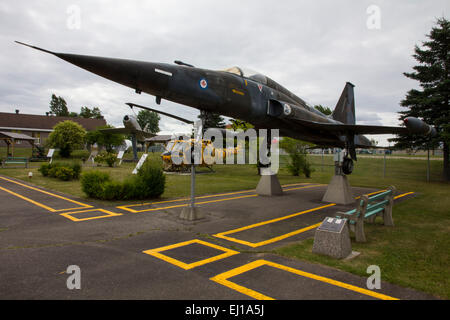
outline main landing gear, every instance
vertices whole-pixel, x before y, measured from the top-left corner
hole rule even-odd
[[[342,172],[346,175],[348,175],[352,173],[354,167],[353,160],[349,157],[346,155],[343,160],[342,167]]]

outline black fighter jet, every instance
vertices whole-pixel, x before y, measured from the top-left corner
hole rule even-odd
[[[331,116],[326,116],[297,96],[267,76],[235,67],[220,71],[198,68],[177,60],[174,64],[145,62],[122,59],[62,53],[53,52],[23,43],[16,42],[23,45],[54,55],[81,68],[113,81],[134,89],[138,95],[142,92],[155,96],[157,105],[164,99],[198,109],[204,112],[211,112],[246,121],[253,124],[256,129],[280,129],[280,135],[312,142],[320,146],[344,148],[346,152],[342,170],[347,174],[351,173],[356,155],[355,148],[373,147],[370,141],[362,134],[415,134],[432,135],[436,134],[435,129],[417,118],[409,117],[404,120],[405,127],[391,127],[367,125],[356,125],[355,118],[354,84],[347,82]]]

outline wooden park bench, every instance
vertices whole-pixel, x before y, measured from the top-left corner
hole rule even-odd
[[[25,168],[29,167],[28,166],[28,158],[24,157],[10,157],[8,156],[7,158],[3,160],[2,165],[3,168],[5,164],[25,164]]]
[[[375,221],[376,216],[383,216],[383,221],[385,226],[394,226],[392,215],[393,201],[394,203],[395,188],[392,186],[387,190],[369,197],[364,194],[358,202],[355,209],[345,212],[337,212],[337,218],[345,218],[349,221],[350,230],[355,233],[356,242],[366,242],[366,238],[364,230],[364,221],[373,222]]]

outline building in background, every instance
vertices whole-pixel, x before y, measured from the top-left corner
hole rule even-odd
[[[87,131],[95,130],[97,127],[106,125],[105,119],[96,119],[76,117],[61,117],[49,115],[20,114],[17,109],[15,113],[10,113],[0,112],[0,131],[17,133],[29,136],[35,138],[35,145],[43,145],[46,139],[53,130],[53,127],[58,123],[62,121],[69,120],[73,121],[81,125]],[[15,147],[22,147],[31,148],[31,144],[18,142]],[[5,141],[0,141],[0,146],[6,146]]]

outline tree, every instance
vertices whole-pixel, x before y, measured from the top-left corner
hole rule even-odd
[[[111,133],[102,131],[99,129],[112,128],[114,127],[110,125],[101,126],[92,131],[88,132],[86,135],[86,143],[92,145],[96,143],[100,146],[104,146],[107,152],[112,152],[114,147],[122,144],[125,138],[123,134]]]
[[[293,176],[298,176],[302,171],[305,177],[309,178],[314,170],[311,166],[306,157],[306,149],[312,146],[312,144],[291,138],[287,137],[283,137],[283,138],[280,142],[279,147],[284,150],[289,154],[290,162],[287,167]]]
[[[86,133],[85,129],[79,124],[70,120],[66,120],[58,123],[53,128],[53,130],[46,141],[47,146],[50,147],[59,148],[60,157],[69,158],[72,151],[82,146],[83,145]]]
[[[53,93],[51,98],[50,105],[50,111],[57,116],[69,116],[69,112],[68,110],[66,101],[61,97],[60,96],[56,97],[57,96]]]
[[[224,128],[225,126],[224,118],[220,115],[216,113],[208,112],[201,112],[198,118],[202,120],[203,122],[204,128],[205,130],[209,128]]]
[[[407,77],[419,81],[421,89],[413,89],[407,92],[405,99],[401,101],[401,106],[409,110],[399,112],[400,116],[399,119],[402,120],[409,116],[421,118],[427,123],[433,125],[437,129],[438,135],[432,139],[422,136],[405,136],[401,135],[396,138],[391,140],[396,142],[395,148],[427,149],[438,146],[441,142],[443,145],[443,178],[449,182],[450,178],[449,158],[450,132],[450,108],[449,104],[450,88],[450,81],[449,77],[450,67],[450,22],[444,18],[440,18],[427,36],[428,40],[422,43],[422,47],[415,46],[413,57],[420,63],[413,67],[414,71],[409,73],[403,73]]]
[[[241,129],[245,131],[246,130],[252,128],[254,128],[255,127],[251,124],[242,120],[236,119],[231,119],[230,122],[231,120],[232,129],[236,131],[236,130]]]
[[[332,110],[328,107],[325,107],[321,105],[315,105],[314,108],[319,111],[325,115],[330,115],[332,114]]]
[[[103,119],[103,115],[102,115],[100,110],[98,107],[94,107],[91,111],[91,109],[87,107],[81,107],[80,113],[79,116],[85,118]]]
[[[137,116],[137,120],[142,129],[152,133],[158,133],[160,130],[159,125],[160,117],[158,113],[152,111],[146,110],[140,110]]]

